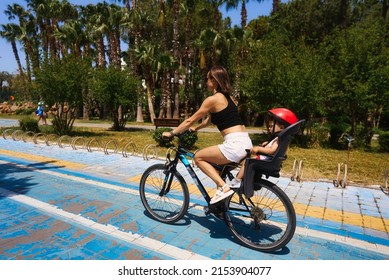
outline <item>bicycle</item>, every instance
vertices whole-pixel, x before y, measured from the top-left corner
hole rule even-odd
[[[141,178],[139,190],[142,203],[149,215],[158,221],[171,224],[180,220],[187,212],[189,205],[189,194],[188,187],[183,177],[176,168],[179,161],[184,165],[207,203],[204,209],[206,215],[212,214],[217,218],[224,221],[235,238],[244,246],[263,252],[271,252],[284,248],[292,238],[296,227],[296,217],[293,205],[283,190],[275,184],[267,180],[268,176],[279,177],[282,161],[286,159],[286,151],[292,135],[297,133],[302,121],[289,127],[279,134],[279,146],[273,158],[269,160],[259,160],[251,159],[249,149],[247,154],[244,177],[240,188],[235,191],[233,195],[215,204],[210,204],[211,199],[192,167],[188,159],[193,159],[194,154],[183,148],[182,135],[178,135],[178,146],[171,149],[176,154],[172,157],[171,153],[166,154],[166,164],[155,164],[146,169]],[[212,164],[220,173],[222,178],[232,180],[234,176],[231,172],[238,164],[217,165]]]

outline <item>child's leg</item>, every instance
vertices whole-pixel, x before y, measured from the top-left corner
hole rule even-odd
[[[241,184],[241,180],[243,179],[244,173],[244,162],[246,161],[243,161],[242,165],[236,176],[231,182],[231,188],[239,188]]]
[[[241,180],[243,179],[244,173],[245,161],[243,161],[242,165],[239,171],[236,176],[236,179]]]

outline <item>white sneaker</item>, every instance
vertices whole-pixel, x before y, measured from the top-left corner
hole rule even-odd
[[[218,190],[212,198],[210,202],[210,204],[214,204],[220,201],[225,199],[230,196],[234,193],[234,191],[230,189],[229,191],[225,192],[222,190],[229,185],[225,185],[221,188],[223,189]]]
[[[236,189],[240,188],[241,184],[242,181],[237,179],[238,178],[234,178],[234,179],[230,181],[230,188],[235,189]]]

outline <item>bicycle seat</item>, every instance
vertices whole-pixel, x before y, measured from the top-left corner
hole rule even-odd
[[[288,127],[280,132],[278,136],[278,146],[276,152],[269,159],[259,160],[251,158],[249,156],[245,159],[244,182],[243,181],[244,189],[244,193],[247,198],[253,196],[254,190],[253,188],[255,179],[260,178],[264,175],[268,178],[269,177],[280,177],[279,173],[282,167],[282,162],[287,158],[286,153],[293,136],[299,131],[302,124],[306,120],[301,120],[296,123]]]

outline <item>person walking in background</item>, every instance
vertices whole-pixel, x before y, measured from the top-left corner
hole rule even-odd
[[[233,191],[229,185],[225,183],[213,166],[209,163],[221,164],[225,164],[233,162],[238,163],[246,156],[245,149],[252,149],[251,139],[239,114],[236,102],[230,94],[231,87],[229,75],[225,68],[220,66],[216,66],[211,68],[207,75],[207,88],[213,94],[204,100],[197,112],[185,120],[176,128],[170,132],[163,132],[162,137],[167,138],[172,137],[189,129],[192,131],[197,131],[211,124],[216,125],[224,139],[222,144],[204,148],[196,152],[194,159],[197,166],[216,183],[217,191],[209,203],[213,204],[224,199],[233,194]],[[205,117],[205,119],[199,124],[193,127],[198,121]]]
[[[39,101],[41,102],[38,102],[38,106],[35,112],[38,117],[38,122],[39,124],[39,120],[40,122],[41,120],[43,125],[47,125],[46,118],[45,106],[43,101]]]

